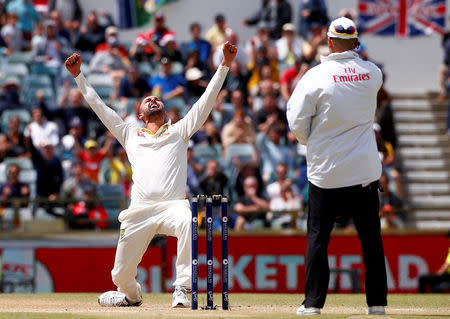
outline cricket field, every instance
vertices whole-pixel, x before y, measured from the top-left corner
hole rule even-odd
[[[120,308],[111,308],[101,307],[97,302],[97,294],[77,294],[0,294],[0,318],[12,318],[16,319],[27,318],[37,319],[50,318],[79,318],[83,319],[94,318],[140,319],[145,318],[282,318],[296,318],[295,312],[304,296],[296,294],[230,294],[230,311],[221,310],[219,306],[215,310],[170,309],[171,294],[144,294],[144,304],[140,307]],[[450,294],[404,294],[388,295],[389,306],[386,308],[387,316],[366,316],[365,296],[361,294],[330,294],[321,315],[322,318],[422,318],[430,319],[435,318],[450,318]],[[199,295],[199,307],[206,303],[205,293]],[[218,305],[221,301],[221,294],[215,294],[215,300]]]

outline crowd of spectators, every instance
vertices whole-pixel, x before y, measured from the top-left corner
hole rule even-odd
[[[113,190],[127,201],[132,183],[131,168],[124,150],[99,121],[84,100],[74,81],[63,67],[64,60],[74,51],[79,52],[84,62],[82,71],[104,101],[121,115],[124,120],[140,127],[144,124],[136,115],[139,99],[149,94],[160,96],[164,101],[171,123],[177,123],[204,91],[209,80],[220,62],[223,42],[228,41],[237,46],[239,50],[209,119],[192,138],[188,151],[188,167],[187,196],[224,194],[231,199],[232,225],[237,230],[264,228],[304,228],[308,189],[306,174],[305,147],[298,144],[288,127],[285,113],[287,100],[298,82],[309,69],[320,63],[319,56],[327,54],[326,33],[329,20],[324,0],[301,1],[298,27],[293,24],[295,13],[287,0],[262,0],[261,6],[241,21],[243,25],[256,30],[250,39],[241,39],[223,14],[218,13],[207,29],[194,20],[189,24],[190,40],[180,43],[161,12],[153,16],[153,26],[129,43],[123,42],[111,16],[105,12],[88,12],[84,23],[80,20],[82,9],[78,1],[49,0],[48,12],[37,12],[30,0],[0,1],[0,46],[2,75],[0,101],[0,166],[5,176],[0,189],[4,208],[9,205],[7,200],[14,197],[40,199],[33,205],[32,214],[36,218],[38,209],[50,216],[65,217],[71,227],[105,229],[114,216],[96,200],[98,194]],[[395,140],[389,94],[382,88],[379,98],[375,130],[384,167],[381,217],[386,218],[385,227],[401,227],[401,221],[389,215],[402,208],[400,171],[395,162]],[[351,9],[340,13],[354,19]],[[367,51],[359,49],[361,56],[367,60]],[[92,220],[88,224],[80,216]]]

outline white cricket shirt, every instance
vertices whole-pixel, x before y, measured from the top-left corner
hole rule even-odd
[[[336,188],[368,183],[377,180],[381,174],[381,164],[378,153],[373,127],[377,93],[382,83],[382,74],[379,68],[372,63],[359,58],[358,54],[352,51],[348,51],[340,53],[334,53],[322,58],[322,63],[308,71],[298,83],[287,105],[287,117],[290,128],[301,144],[307,145],[307,160],[308,178],[311,183],[322,188]]]
[[[175,124],[166,123],[153,135],[144,129],[135,127],[131,124],[124,122],[116,112],[107,106],[103,102],[81,72],[75,79],[85,99],[103,123],[117,139],[126,150],[132,169],[133,186],[131,192],[131,202],[130,207],[137,206],[153,201],[185,199],[185,194],[187,178],[187,149],[189,140],[194,133],[203,125],[211,111],[228,71],[228,67],[220,66],[202,96],[193,106],[183,119]]]

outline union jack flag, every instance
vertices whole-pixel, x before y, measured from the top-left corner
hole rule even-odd
[[[445,33],[446,0],[359,0],[359,26],[358,31],[361,33],[372,33],[386,36],[395,35],[401,37],[428,35],[432,33],[437,33],[441,35]]]

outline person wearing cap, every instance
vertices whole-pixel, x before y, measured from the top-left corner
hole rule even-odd
[[[384,252],[380,228],[378,188],[381,169],[373,127],[377,93],[382,84],[382,74],[379,68],[371,62],[363,61],[354,50],[358,44],[358,33],[353,21],[343,17],[335,20],[330,24],[328,31],[328,45],[331,53],[326,57],[322,57],[322,63],[306,72],[297,85],[287,105],[287,117],[290,128],[301,144],[306,145],[309,188],[309,196],[307,230],[305,297],[303,304],[297,310],[297,315],[319,314],[324,305],[327,293],[329,280],[329,269],[327,251],[331,231],[337,216],[348,216],[353,219],[361,244],[366,277],[365,288],[369,314],[384,314],[387,303],[387,284]]]
[[[32,54],[31,52],[32,62],[43,63],[47,66],[56,68],[60,67],[65,59],[69,56],[72,51],[72,48],[70,43],[66,38],[62,37],[57,34],[57,28],[55,23],[51,20],[44,21],[44,29],[45,35],[42,41],[35,42],[32,48]]]
[[[228,43],[224,48],[224,57],[223,62],[214,75],[202,97],[191,108],[184,118],[172,125],[170,121],[166,121],[165,103],[157,96],[146,96],[140,106],[139,117],[145,121],[145,128],[137,128],[124,122],[114,110],[105,105],[81,72],[81,56],[74,54],[66,60],[66,67],[72,75],[88,103],[126,151],[133,170],[133,182],[130,206],[119,214],[121,225],[120,237],[117,248],[114,267],[111,274],[118,291],[109,291],[99,297],[99,304],[103,306],[138,306],[142,304],[142,294],[140,285],[136,281],[137,267],[151,240],[156,233],[177,237],[177,252],[175,289],[172,301],[172,307],[189,307],[187,292],[191,285],[191,216],[189,202],[186,198],[187,160],[187,151],[190,138],[203,124],[211,112],[224,81],[230,65],[236,54],[236,47]]]
[[[295,29],[294,24],[290,23],[286,23],[283,27],[282,37],[275,42],[275,45],[277,50],[278,60],[280,64],[286,67],[294,65],[296,59],[302,57],[302,53],[303,39],[299,36],[295,35]]]
[[[154,55],[155,53],[160,54],[161,46],[160,42],[164,36],[170,35],[175,35],[175,32],[171,30],[166,26],[165,22],[165,18],[162,12],[157,12],[154,17],[154,28],[152,28],[145,33],[141,33],[136,37],[134,45],[130,49],[130,56],[135,56],[139,48],[147,55]]]
[[[204,80],[204,74],[201,70],[196,67],[193,67],[186,70],[185,76],[186,82],[186,92],[187,102],[188,100],[190,105],[196,102],[204,92],[207,86],[208,82]]]
[[[95,49],[95,53],[101,52],[104,51],[109,51],[111,45],[119,42],[118,46],[117,46],[121,56],[124,58],[128,58],[128,51],[124,46],[120,44],[119,37],[119,29],[115,26],[108,26],[105,30],[105,42],[98,44],[96,48]]]
[[[114,141],[114,137],[109,133],[107,133],[107,138],[102,148],[98,149],[98,145],[97,141],[92,139],[85,141],[84,145],[84,149],[80,146],[78,139],[74,137],[74,147],[78,157],[84,164],[84,175],[88,178],[94,183],[98,183],[99,177],[99,173],[102,160],[111,152]]]

